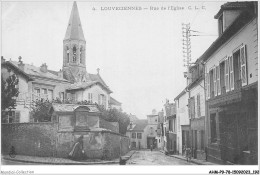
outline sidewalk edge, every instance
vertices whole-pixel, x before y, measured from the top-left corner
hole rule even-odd
[[[11,158],[3,157],[4,160],[16,161],[17,162],[32,163],[40,164],[55,165],[89,165],[104,164],[117,164],[120,162],[118,161],[113,161],[97,162],[76,162],[78,161],[72,162],[49,162],[33,161],[25,160],[15,159]]]

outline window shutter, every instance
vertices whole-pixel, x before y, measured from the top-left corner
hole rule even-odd
[[[20,111],[15,111],[15,116],[14,123],[20,123]]]
[[[103,104],[106,110],[106,96],[104,94],[104,98],[103,101],[104,99]]]
[[[217,93],[218,91],[217,95],[221,95],[221,91],[220,82],[220,67],[218,64],[217,69]]]
[[[225,84],[226,92],[229,92],[229,67],[228,60],[230,59],[226,58],[225,61]]]
[[[195,99],[196,98],[192,97],[188,100],[189,104],[189,118],[191,118],[191,119],[195,117]]]
[[[230,56],[229,58],[229,62],[230,76],[230,90],[234,90],[234,75],[233,60],[233,56]]]
[[[241,76],[242,86],[248,85],[247,84],[247,66],[246,51],[246,47],[245,45],[241,47],[240,50],[240,55],[241,71]]]
[[[188,99],[188,108],[189,118],[191,118],[191,99],[192,98]]]
[[[207,82],[208,84],[207,80],[208,74],[206,72],[205,77],[205,85],[206,95],[206,99],[208,99],[208,95],[207,97],[208,91],[208,89]]]
[[[214,96],[217,96],[217,80],[216,71],[216,67],[214,67],[213,72],[213,79],[214,85],[213,83],[214,87]]]
[[[207,91],[206,97],[207,95],[207,99],[210,99],[210,77],[208,72],[206,75],[206,91],[207,89],[206,93]]]
[[[197,97],[197,114],[199,118],[201,116],[200,111],[200,94],[198,94]]]
[[[195,105],[195,98],[194,96],[192,100],[193,102],[193,117],[194,119],[196,114]]]

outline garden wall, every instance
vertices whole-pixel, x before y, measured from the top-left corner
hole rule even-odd
[[[16,154],[22,155],[56,157],[67,157],[80,136],[83,136],[83,143],[84,155],[85,159],[105,159],[107,160],[115,158],[119,158],[120,155],[125,155],[129,150],[129,138],[118,133],[110,131],[84,131],[80,132],[68,131],[57,131],[57,124],[51,123],[14,123],[12,124],[2,124],[2,154],[9,154],[12,145],[15,147]]]
[[[2,154],[9,154],[10,151],[12,146],[14,146],[16,154],[35,156],[53,156],[55,152],[55,142],[56,138],[55,135],[57,126],[53,123],[14,123],[12,124],[2,124],[1,132],[2,144]]]

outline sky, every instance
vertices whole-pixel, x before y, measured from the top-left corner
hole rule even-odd
[[[175,97],[186,87],[186,81],[183,74],[187,69],[183,66],[182,39],[182,23],[190,23],[192,30],[199,31],[202,36],[191,36],[191,52],[192,62],[199,58],[218,36],[217,20],[213,17],[219,10],[224,1],[208,2],[197,1],[183,2],[178,1],[168,2],[130,2],[103,2],[79,1],[77,3],[83,30],[86,41],[86,64],[87,72],[92,73],[97,73],[97,68],[100,68],[100,75],[113,92],[111,96],[120,101],[124,112],[131,113],[142,119],[151,114],[153,109],[161,111],[167,98],[173,103]],[[57,71],[62,68],[63,56],[63,41],[68,23],[73,2],[56,2],[38,1],[36,2],[2,2],[1,6],[1,54],[6,59],[18,60],[18,56],[22,56],[22,62],[38,66],[46,62],[48,69]],[[105,10],[109,7],[127,7],[140,7],[143,10]]]

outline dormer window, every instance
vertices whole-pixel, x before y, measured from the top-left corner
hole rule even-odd
[[[219,37],[223,32],[223,26],[224,28],[223,21],[223,14],[219,17],[218,21],[219,33]]]

